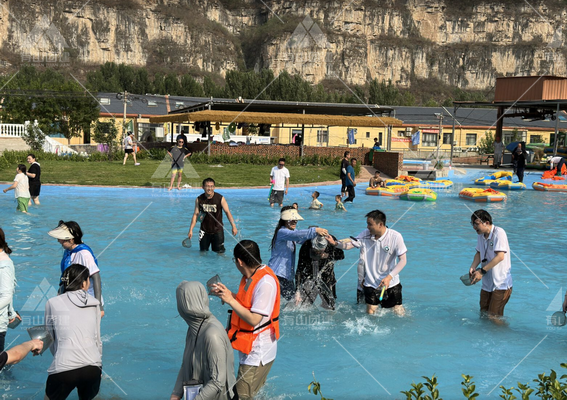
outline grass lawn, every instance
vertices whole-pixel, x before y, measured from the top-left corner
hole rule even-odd
[[[104,162],[45,161],[41,161],[41,183],[88,185],[158,186],[169,185],[171,175],[168,162],[164,163],[156,160],[141,160],[141,166],[134,166],[131,158],[124,167],[122,161]],[[272,166],[243,164],[228,164],[222,166],[202,164],[190,164],[186,162],[182,184],[188,184],[194,187],[200,187],[203,179],[211,177],[215,180],[218,187],[245,186],[269,186],[269,176]],[[320,166],[288,166],[291,175],[290,184],[314,183],[328,181],[335,181],[339,179],[339,167]],[[0,170],[0,181],[13,181],[16,167]]]

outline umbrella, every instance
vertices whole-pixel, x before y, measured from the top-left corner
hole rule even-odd
[[[506,149],[511,152],[513,152],[520,142],[518,141],[514,142],[512,142],[507,145],[506,144]]]

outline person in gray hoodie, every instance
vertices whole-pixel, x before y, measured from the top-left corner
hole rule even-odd
[[[45,321],[47,330],[52,336],[54,341],[50,348],[54,358],[48,370],[48,377],[46,385],[46,399],[53,400],[65,400],[76,387],[80,400],[90,400],[96,397],[99,391],[102,371],[102,345],[100,331],[100,302],[87,293],[89,286],[89,269],[79,264],[73,264],[65,270],[61,279],[64,292],[57,296],[48,300],[45,307]]]
[[[188,325],[183,361],[170,400],[180,400],[183,396],[183,383],[192,380],[202,381],[203,387],[195,400],[226,400],[234,398],[235,394],[234,390],[235,380],[233,350],[224,327],[209,310],[209,299],[205,287],[199,282],[192,282],[184,281],[176,288],[177,307],[180,315]]]

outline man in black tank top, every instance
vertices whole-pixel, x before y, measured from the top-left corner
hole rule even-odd
[[[188,238],[192,238],[192,233],[198,219],[201,224],[199,235],[199,243],[201,251],[208,251],[210,246],[214,252],[221,253],[225,253],[224,240],[224,228],[222,218],[223,211],[225,212],[232,227],[232,235],[235,236],[238,232],[227,203],[223,196],[215,192],[215,182],[212,178],[208,178],[203,181],[203,189],[205,192],[196,198],[194,212],[188,234]]]

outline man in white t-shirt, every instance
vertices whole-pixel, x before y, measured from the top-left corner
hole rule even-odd
[[[552,171],[555,167],[557,170],[556,175],[558,176],[562,176],[562,168],[564,164],[565,166],[565,160],[564,158],[559,156],[555,156],[550,159],[550,168]]]
[[[494,163],[493,167],[495,168],[499,168],[502,160],[502,156],[504,148],[504,144],[502,142],[501,137],[497,136],[496,136],[493,144],[494,148]]]
[[[124,148],[125,154],[123,162],[123,165],[126,165],[126,162],[128,158],[129,154],[132,154],[134,160],[135,166],[137,166],[141,164],[137,162],[136,157],[136,151],[134,147],[134,136],[133,132],[129,131],[128,131],[127,135],[124,139]]]
[[[3,190],[4,194],[11,190],[15,190],[15,196],[17,203],[17,210],[27,214],[28,209],[28,205],[31,198],[29,188],[29,180],[26,174],[26,166],[22,164],[19,164],[16,170],[17,174],[14,179],[14,183],[9,187]]]
[[[266,265],[261,264],[260,250],[256,242],[249,240],[243,240],[235,246],[233,259],[237,268],[243,276],[237,294],[233,294],[224,284],[218,283],[211,286],[211,294],[219,297],[233,309],[230,321],[229,338],[234,349],[239,351],[239,368],[236,386],[236,390],[241,400],[253,399],[264,384],[276,357],[279,333],[280,289],[277,277],[273,271]]]
[[[270,176],[271,184],[273,184],[272,192],[270,198],[270,204],[272,208],[276,202],[281,208],[283,204],[284,192],[286,196],[289,188],[289,181],[290,175],[289,171],[285,166],[285,158],[280,158],[277,166],[273,167],[271,171]]]
[[[471,225],[478,235],[475,255],[469,270],[472,285],[482,280],[482,285],[480,297],[480,309],[482,313],[487,313],[491,319],[498,320],[498,317],[503,316],[504,308],[510,298],[512,291],[511,263],[510,250],[506,233],[503,229],[492,224],[492,216],[486,211],[481,209],[474,212],[471,217]],[[478,264],[482,266],[477,269]]]
[[[378,307],[387,308],[392,308],[395,313],[401,316],[405,314],[405,310],[402,304],[402,286],[400,282],[399,274],[406,265],[407,261],[406,255],[407,251],[402,235],[398,232],[386,227],[386,216],[381,210],[375,210],[367,213],[367,229],[361,232],[356,238],[337,242],[326,237],[329,242],[344,250],[348,250],[356,247],[360,249],[360,260],[358,266],[358,282],[359,290],[363,290],[368,314],[374,314]]]

